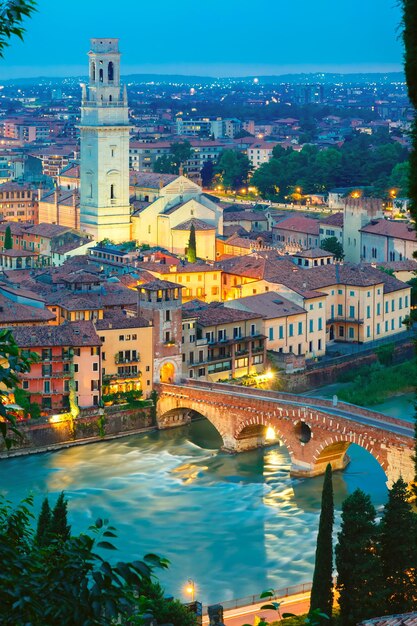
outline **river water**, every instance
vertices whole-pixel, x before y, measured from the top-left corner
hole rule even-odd
[[[216,431],[207,421],[203,420],[175,430],[145,434],[48,453],[0,461],[0,492],[15,503],[31,492],[38,511],[44,495],[50,495],[52,502],[60,491],[64,489],[69,501],[69,518],[75,531],[82,531],[99,516],[109,518],[118,531],[116,559],[135,559],[151,551],[169,558],[173,564],[161,578],[167,592],[182,598],[184,583],[191,577],[196,583],[197,597],[206,603],[241,597],[272,587],[279,588],[308,581],[312,576],[316,536],[320,506],[322,477],[300,480],[289,478],[289,455],[283,445],[234,456],[219,452],[221,441]],[[349,448],[351,462],[347,469],[334,475],[335,500],[338,518],[342,500],[358,486],[370,493],[375,506],[381,508],[386,498],[385,474],[371,455],[356,445]],[[413,409],[410,394],[390,401],[377,409],[410,418]]]

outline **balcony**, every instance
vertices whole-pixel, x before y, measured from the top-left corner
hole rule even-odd
[[[140,361],[140,354],[132,355],[129,357],[122,357],[117,354],[116,356],[115,354],[115,363],[118,364],[122,364],[139,363]]]

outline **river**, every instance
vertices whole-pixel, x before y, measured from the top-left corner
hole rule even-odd
[[[206,603],[246,596],[271,587],[281,587],[311,580],[321,496],[322,478],[296,480],[289,477],[289,456],[284,446],[278,446],[234,456],[219,452],[221,441],[216,431],[207,421],[203,420],[178,429],[145,434],[48,453],[0,461],[0,492],[15,503],[30,493],[34,494],[37,511],[44,495],[49,495],[53,504],[57,494],[64,489],[69,501],[69,519],[75,531],[82,531],[99,516],[109,518],[118,531],[117,559],[134,559],[151,550],[170,559],[172,564],[168,572],[162,574],[162,582],[169,593],[183,598],[183,584],[191,577],[196,583],[197,597]],[[370,493],[375,506],[381,508],[386,498],[385,474],[371,455],[356,445],[349,448],[351,462],[347,469],[334,475],[335,500],[338,518],[342,500],[358,486]],[[390,400],[378,409],[393,414],[398,410],[404,418],[411,417],[413,410],[409,395]]]

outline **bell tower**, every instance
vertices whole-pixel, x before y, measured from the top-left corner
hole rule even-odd
[[[82,85],[82,94],[80,132],[81,157],[80,162],[80,228],[88,232],[98,241],[108,238],[117,243],[131,240],[129,189],[129,131],[128,108],[126,88],[122,89],[120,82],[120,58],[118,39],[91,39],[91,49],[89,53],[89,85]]]

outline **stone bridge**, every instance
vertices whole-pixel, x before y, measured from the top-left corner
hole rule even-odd
[[[226,384],[188,381],[180,384],[160,384],[158,390],[158,424],[161,429],[188,423],[195,415],[202,415],[212,423],[223,439],[223,449],[232,452],[240,452],[272,443],[274,437],[285,445],[291,457],[291,472],[293,476],[307,477],[323,473],[329,461],[334,469],[344,469],[349,461],[347,450],[351,443],[355,443],[369,451],[385,471],[389,484],[401,476],[407,481],[411,481],[415,475],[412,457],[414,442],[412,425],[395,418],[346,403],[285,393],[280,393]]]

